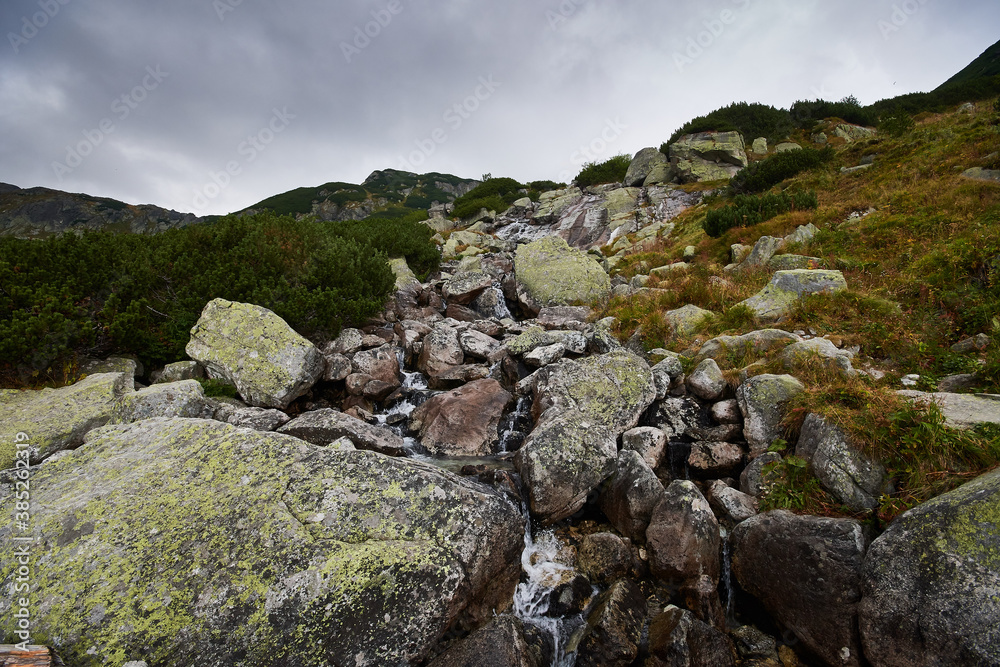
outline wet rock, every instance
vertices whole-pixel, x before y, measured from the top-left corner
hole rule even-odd
[[[743,664],[752,667],[778,667],[782,664],[779,659],[776,640],[753,626],[749,625],[744,625],[730,632],[738,657],[744,660]]]
[[[861,525],[855,520],[799,516],[782,509],[755,516],[739,524],[732,533],[733,572],[741,587],[760,601],[772,616],[790,630],[806,646],[830,665],[861,665],[863,660],[857,626],[857,607],[861,597],[861,569],[867,546]]]
[[[577,552],[577,568],[592,581],[599,584],[608,584],[628,575],[632,568],[632,552],[628,545],[619,536],[612,533],[595,533],[586,536],[582,541]]]
[[[514,399],[495,379],[480,379],[452,391],[434,396],[423,403],[412,413],[411,428],[418,431],[421,444],[434,455],[465,456],[478,456],[493,453],[499,441],[498,427],[505,409]]]
[[[504,614],[495,617],[487,624],[451,647],[432,661],[427,667],[542,667],[541,656],[525,641],[525,627],[519,619],[509,614]]]
[[[476,364],[468,364],[453,367],[429,378],[429,387],[434,390],[440,390],[444,391],[459,387],[467,383],[487,378],[490,374],[489,369],[486,365]]]
[[[809,463],[811,470],[822,486],[841,502],[854,511],[872,510],[878,507],[880,495],[891,491],[885,468],[880,464],[871,460],[849,441],[847,435],[836,426],[828,423],[819,415],[809,414],[803,423],[795,453]]]
[[[669,584],[682,585],[696,580],[705,574],[717,583],[720,573],[720,552],[721,544],[718,523],[707,501],[694,484],[688,481],[675,480],[666,489],[665,496],[654,510],[646,533],[650,568],[653,575]]]
[[[1000,664],[1000,596],[1000,471],[995,470],[900,515],[872,544],[865,559],[861,586],[860,627],[866,657],[875,665],[947,664],[952,665],[977,665]]]
[[[737,399],[744,417],[744,435],[750,447],[750,456],[753,458],[766,451],[773,441],[783,434],[781,423],[785,413],[785,406],[791,398],[805,391],[805,386],[797,379],[789,375],[770,375],[766,374],[750,378],[737,389]]]
[[[757,499],[730,487],[721,480],[715,480],[709,485],[706,497],[718,517],[731,526],[739,523],[757,514],[759,507]]]
[[[510,603],[520,572],[518,555],[523,547],[523,520],[516,506],[487,488],[425,464],[363,452],[344,453],[318,448],[288,436],[240,429],[211,420],[155,419],[93,431],[89,445],[33,473],[33,520],[38,540],[32,572],[32,631],[57,640],[55,647],[70,664],[121,664],[121,647],[143,647],[143,656],[153,664],[224,665],[238,661],[263,667],[340,664],[345,656],[361,666],[409,664],[423,660],[445,632],[479,625]],[[15,562],[11,527],[3,525],[0,554],[3,563]],[[170,615],[171,622],[136,622],[138,609]],[[13,616],[6,595],[1,605],[5,619]],[[12,496],[3,502],[3,513],[14,512]],[[13,585],[13,571],[3,575],[5,590]]]
[[[117,424],[133,422],[156,417],[180,417],[187,418],[210,417],[210,412],[202,386],[195,380],[153,385],[138,391],[124,394],[115,401],[109,423]]]
[[[744,454],[743,450],[739,445],[727,442],[694,442],[688,457],[688,465],[690,469],[699,479],[708,478],[718,478],[732,475],[737,473],[743,464]]]
[[[30,461],[35,464],[60,451],[75,448],[82,444],[88,432],[106,424],[111,419],[113,406],[119,397],[135,390],[132,373],[100,373],[91,375],[72,385],[58,389],[48,388],[36,391],[0,389],[0,406],[4,412],[0,427],[0,470],[12,468],[15,460],[17,433],[30,434]]]
[[[280,318],[269,310],[253,305],[215,299],[206,306],[191,333],[191,338],[185,349],[187,354],[205,367],[209,377],[227,380],[236,386],[242,398],[249,404],[256,407],[284,409],[294,400],[308,391],[322,375],[325,369],[323,357],[313,344],[295,332]]]
[[[382,345],[376,348],[360,351],[354,354],[352,360],[352,368],[355,373],[363,373],[374,379],[396,387],[401,385],[399,360],[398,355],[399,349],[389,345]]]
[[[589,631],[580,644],[577,653],[576,666],[581,667],[627,667],[636,659],[647,609],[646,601],[637,585],[629,579],[621,579],[598,598],[587,620]]]
[[[642,541],[645,536],[652,512],[662,499],[664,492],[663,485],[637,452],[623,449],[618,455],[617,470],[604,485],[599,500],[601,509],[618,532],[634,541]]]
[[[462,365],[464,361],[464,354],[457,330],[443,323],[436,324],[432,331],[424,337],[423,345],[418,362],[418,368],[423,372],[432,377],[440,375],[456,366]]]
[[[315,445],[326,446],[340,438],[347,437],[360,449],[370,450],[393,456],[402,456],[408,453],[402,438],[386,428],[371,425],[359,419],[331,409],[321,409],[300,415],[279,429],[278,433],[290,435]]]
[[[653,471],[661,464],[666,450],[667,438],[662,430],[652,427],[638,427],[622,433],[622,444],[623,450],[630,450],[638,453],[647,466]]]
[[[732,643],[726,635],[698,619],[689,611],[681,609],[673,605],[669,605],[651,621],[649,629],[649,657],[645,663],[646,667],[735,667],[735,650]]]

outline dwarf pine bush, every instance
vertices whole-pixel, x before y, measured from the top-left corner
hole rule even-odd
[[[749,195],[740,195],[736,197],[733,204],[720,209],[709,211],[703,224],[704,231],[713,238],[717,238],[733,227],[749,227],[763,222],[783,213],[795,210],[814,209],[818,207],[818,199],[815,192],[797,192],[792,194],[785,193],[767,194],[761,196]]]

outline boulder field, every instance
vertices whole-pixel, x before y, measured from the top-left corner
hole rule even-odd
[[[844,288],[838,272],[771,265],[786,239],[771,240],[733,262],[734,272],[750,257],[775,271],[772,283],[750,303],[773,328],[703,341],[683,355],[622,344],[589,307],[614,293],[635,294],[643,285],[615,283],[589,246],[628,237],[628,242],[670,234],[669,201],[680,201],[660,177],[738,166],[743,141],[702,136],[666,156],[646,150],[622,187],[553,193],[492,218],[493,231],[469,233],[476,252],[453,258],[423,285],[397,260],[397,289],[380,317],[327,341],[306,341],[265,308],[220,300],[207,304],[186,351],[191,358],[147,375],[131,360],[103,360],[72,386],[36,391],[0,390],[0,512],[13,517],[30,487],[30,520],[0,525],[0,630],[7,641],[17,640],[18,584],[30,577],[31,638],[56,650],[67,665],[164,666],[461,665],[834,665],[1000,665],[1000,514],[1000,473],[989,473],[897,517],[880,536],[866,522],[759,510],[784,454],[772,450],[790,404],[806,387],[794,374],[799,356],[817,357],[846,375],[860,373],[854,354],[828,340],[780,330],[782,311],[804,295]],[[884,467],[863,455],[846,433],[817,415],[808,415],[796,441],[786,444],[826,491],[857,513],[869,512],[892,486]],[[786,362],[787,373],[723,372],[720,362],[766,354]],[[692,305],[667,314],[668,325],[680,331],[707,314]],[[953,418],[979,423],[997,416],[987,400]],[[238,398],[209,397],[199,379],[231,384]],[[913,396],[952,406],[954,393]]]

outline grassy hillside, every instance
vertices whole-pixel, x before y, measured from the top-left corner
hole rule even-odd
[[[1000,183],[967,179],[961,173],[971,167],[1000,168],[1000,101],[979,102],[974,111],[918,114],[913,129],[897,137],[885,135],[851,144],[836,143],[834,159],[779,183],[770,194],[816,192],[818,207],[781,213],[757,225],[732,228],[713,239],[702,230],[709,213],[733,205],[735,194],[710,196],[708,204],[683,213],[671,238],[648,251],[631,255],[619,269],[626,279],[680,258],[686,245],[698,249],[692,269],[649,280],[648,286],[666,289],[655,296],[613,300],[603,314],[617,316],[623,341],[638,332],[648,350],[659,346],[681,353],[718,334],[742,334],[763,326],[738,303],[759,291],[771,278],[770,271],[726,272],[732,244],[752,245],[763,236],[785,236],[801,225],[813,222],[821,231],[809,245],[789,250],[820,259],[821,268],[841,269],[850,290],[834,297],[811,297],[780,328],[810,332],[860,350],[855,367],[869,366],[887,373],[886,379],[844,378],[816,364],[794,370],[811,388],[797,403],[787,424],[790,443],[807,412],[820,412],[853,433],[859,444],[901,475],[900,493],[885,499],[884,519],[1000,463],[1000,428],[963,434],[944,428],[939,415],[914,410],[894,394],[902,375],[920,374],[920,389],[933,391],[940,379],[951,374],[976,373],[978,390],[1000,393]],[[714,311],[695,336],[675,337],[663,321],[663,313],[690,303]],[[780,505],[837,513],[827,497],[804,483],[783,486]],[[750,372],[789,372],[775,357],[732,359],[722,366],[736,384],[739,369],[757,360],[761,364]],[[989,334],[992,344],[982,355],[958,354],[950,347],[967,336]],[[865,171],[841,173],[841,167],[855,167],[864,156],[874,156],[874,166]],[[792,137],[806,144],[809,138],[801,130]]]
[[[943,88],[952,84],[970,81],[985,77],[991,77],[1000,75],[1000,40],[988,49],[969,65],[947,81],[941,86]]]

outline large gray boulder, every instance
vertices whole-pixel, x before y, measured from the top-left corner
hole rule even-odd
[[[515,256],[515,275],[517,283],[517,293],[522,305],[534,313],[547,306],[586,305],[608,299],[611,290],[610,277],[594,259],[583,252],[572,248],[561,237],[548,237],[519,247]]]
[[[1000,470],[996,470],[902,514],[872,543],[864,563],[861,602],[859,607],[861,635],[866,657],[876,667],[902,665],[1000,665],[1000,486]]]
[[[834,519],[796,515],[783,510],[776,510],[752,517],[736,526],[731,536],[733,573],[742,588],[761,601],[770,614],[829,665],[858,666],[864,663],[857,629],[857,606],[861,596],[861,569],[867,545],[860,522],[848,519]]]
[[[738,132],[706,132],[694,134],[685,135],[669,146],[669,158],[674,169],[683,183],[729,179],[749,164],[743,138]]]
[[[709,358],[719,361],[723,361],[730,357],[747,357],[757,355],[762,355],[770,350],[779,348],[801,340],[797,335],[777,329],[763,329],[739,336],[722,336],[711,339],[702,345],[694,360],[699,362]]]
[[[480,294],[493,285],[493,277],[481,271],[465,271],[447,280],[442,287],[442,295],[450,303],[465,305],[472,303]]]
[[[253,305],[216,299],[205,306],[200,318],[191,331],[191,338],[186,347],[187,355],[202,363],[210,377],[226,380],[235,385],[243,399],[251,406],[282,409],[309,390],[325,371],[323,356],[314,345],[291,329],[284,321],[268,309]]]
[[[433,396],[422,404],[412,413],[410,427],[419,433],[421,444],[433,454],[457,456],[481,456],[493,453],[499,441],[498,426],[505,409],[514,398],[495,379],[482,379],[471,382],[451,391]]]
[[[668,165],[668,159],[658,148],[650,147],[641,150],[637,153],[630,164],[625,177],[624,185],[628,187],[642,186],[655,167]]]
[[[72,385],[57,389],[48,388],[35,391],[0,389],[0,470],[14,467],[17,433],[28,435],[30,458],[33,465],[59,451],[75,448],[82,444],[85,436],[90,430],[107,424],[111,417],[117,398],[135,390],[132,373],[99,373],[87,377]]]
[[[793,397],[805,391],[805,386],[797,379],[789,375],[775,375],[765,374],[750,378],[739,386],[736,393],[740,408],[744,416],[744,435],[750,447],[750,454],[752,458],[766,451],[775,439],[783,434],[781,423],[785,415],[785,406]]]
[[[685,585],[705,575],[717,584],[720,576],[720,557],[721,541],[718,523],[706,499],[692,482],[685,480],[676,480],[667,487],[664,497],[654,510],[646,533],[650,569],[653,575],[666,583],[674,585]]]
[[[539,420],[515,459],[529,494],[531,513],[547,522],[553,522],[571,515],[583,506],[589,492],[615,471],[617,462],[617,439],[623,432],[635,426],[643,412],[654,400],[656,393],[651,371],[645,361],[625,350],[575,361],[564,361],[540,370],[532,410]]]
[[[806,296],[817,294],[835,294],[847,289],[847,283],[840,271],[799,269],[797,270],[777,271],[767,286],[760,292],[739,304],[748,307],[761,321],[774,322],[786,316],[797,302]]]
[[[947,426],[958,429],[971,429],[980,424],[1000,424],[1000,400],[991,397],[942,392],[926,393],[910,390],[901,390],[898,394],[918,404],[927,405],[932,403],[939,408]]]
[[[124,394],[115,401],[110,423],[128,423],[156,417],[180,417],[187,418],[210,417],[209,410],[202,386],[195,380],[156,384],[138,391]]]
[[[885,468],[877,462],[871,460],[849,441],[847,436],[842,430],[815,414],[809,414],[802,425],[795,453],[808,462],[811,470],[823,487],[851,510],[861,512],[878,508],[880,496],[891,489]]]
[[[151,664],[286,667],[333,664],[377,665],[417,663],[426,658],[446,631],[478,626],[509,605],[520,574],[519,555],[523,547],[523,520],[517,507],[487,487],[426,464],[364,452],[341,452],[319,448],[289,436],[239,429],[219,422],[184,419],[156,419],[92,432],[86,446],[34,472],[32,482],[33,517],[32,634],[47,637],[71,665],[110,665],[141,658]],[[0,563],[16,562],[12,525],[0,525]],[[0,598],[0,629],[8,636],[14,628],[13,598]],[[14,497],[6,488],[0,508],[6,516],[13,512]],[[4,567],[0,585],[10,591],[17,571]]]

